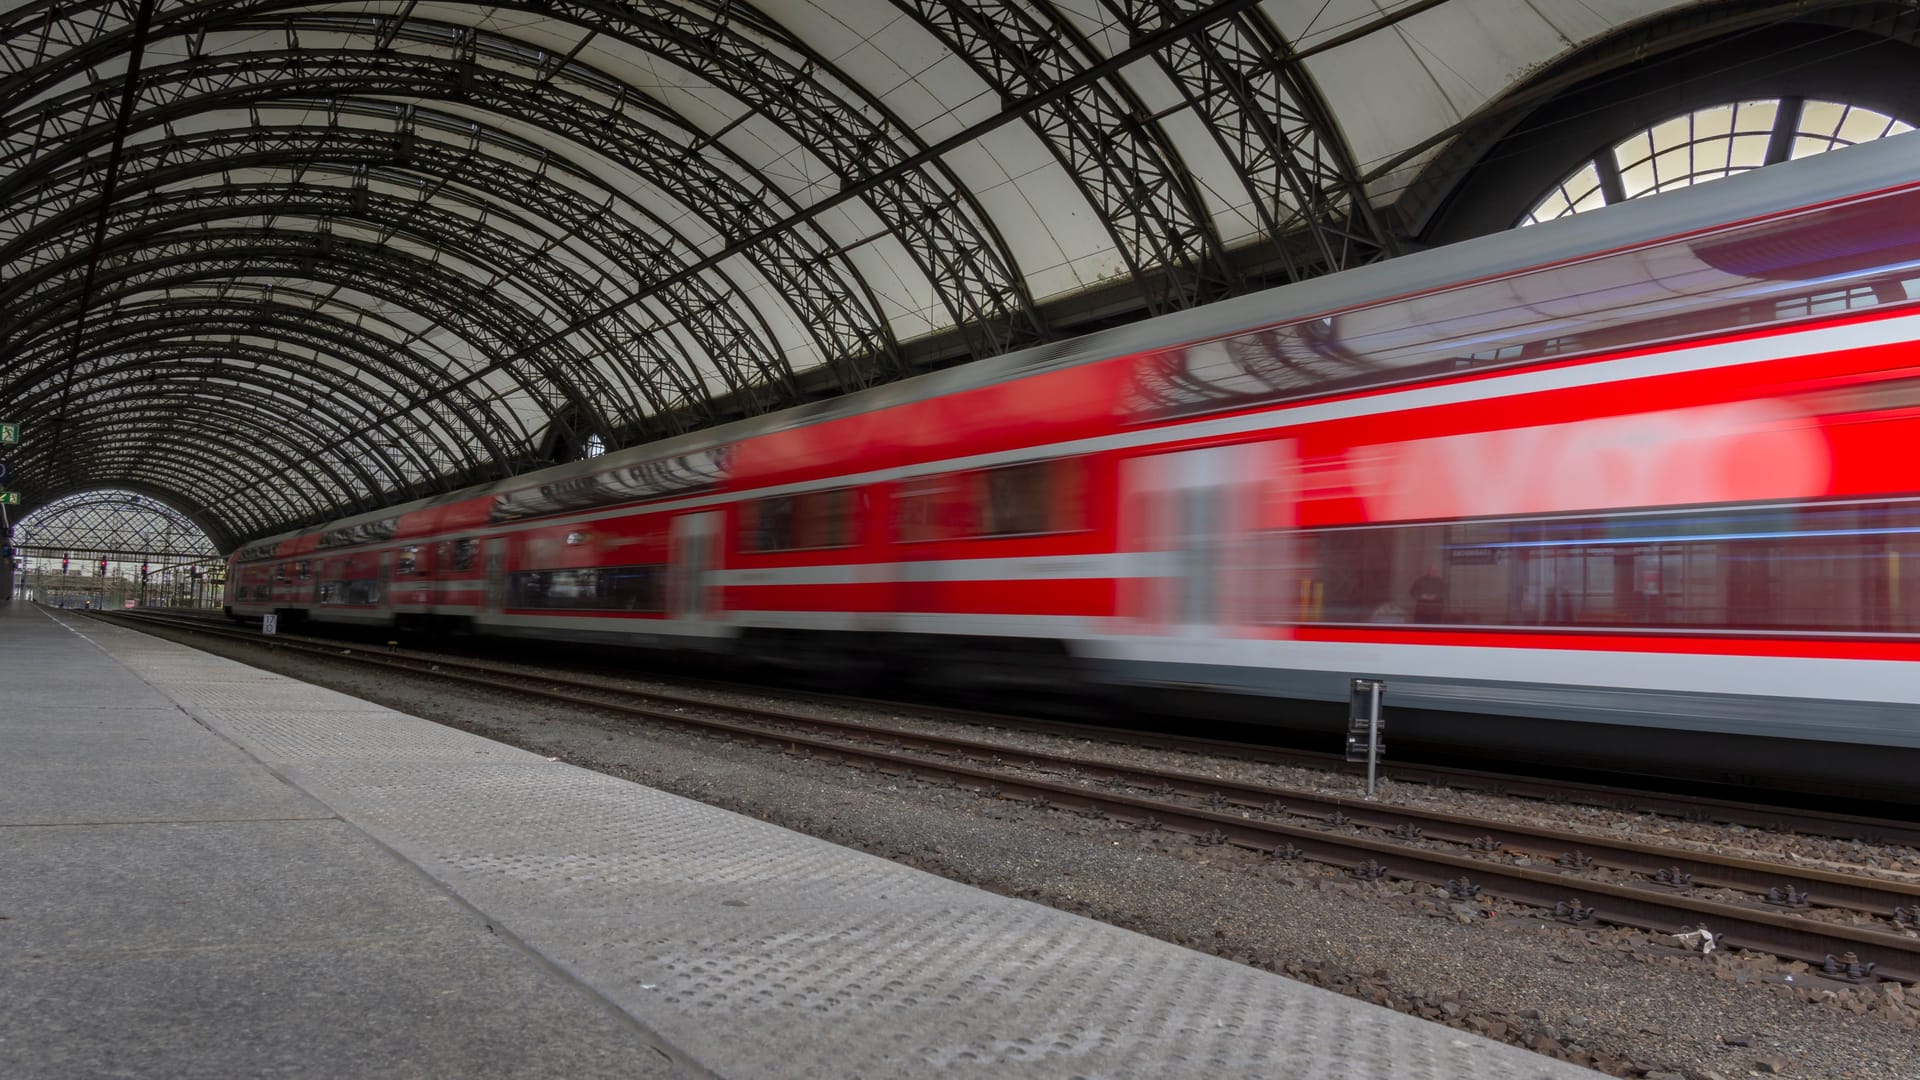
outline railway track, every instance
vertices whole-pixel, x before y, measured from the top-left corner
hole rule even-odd
[[[1178,769],[1132,766],[854,720],[833,719],[778,706],[730,704],[665,691],[637,690],[573,674],[510,672],[481,661],[284,635],[267,642],[277,648],[687,727],[776,746],[784,752],[836,759],[891,775],[974,791],[985,797],[1022,800],[1036,808],[1086,814],[1149,830],[1163,829],[1277,858],[1314,860],[1359,877],[1424,881],[1464,908],[1493,897],[1530,905],[1568,923],[1613,923],[1671,934],[1706,926],[1722,944],[1807,961],[1816,973],[1849,983],[1884,977],[1920,982],[1920,885],[1748,858],[1211,777]],[[181,618],[107,612],[93,617],[158,624],[262,645],[260,634]],[[947,717],[1086,740],[1090,728],[944,709]],[[1139,741],[1158,748],[1213,754],[1238,751],[1240,746],[1161,736]],[[1702,808],[1693,818],[1719,816],[1725,808]]]

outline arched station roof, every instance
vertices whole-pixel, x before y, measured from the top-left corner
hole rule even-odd
[[[218,553],[202,528],[159,500],[127,490],[98,489],[58,498],[37,507],[13,528],[13,541],[26,558],[47,560],[78,559],[82,574],[93,560],[171,565],[211,561]]]
[[[1470,229],[1505,197],[1508,226],[1603,144],[1599,135],[1557,156],[1541,151],[1532,118],[1579,108],[1648,57],[1693,56],[1709,43],[1775,56],[1771,33],[1908,45],[1909,5],[1685,4],[1651,0],[803,0],[544,0],[483,4],[405,0],[13,0],[0,14],[0,412],[27,425],[7,482],[36,504],[109,485],[151,494],[203,526],[218,545],[385,506],[601,449],[618,448],[1123,321],[1360,264]],[[1527,155],[1529,191],[1500,190],[1501,155]]]

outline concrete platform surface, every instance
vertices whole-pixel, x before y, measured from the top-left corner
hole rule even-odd
[[[0,719],[0,1077],[662,1076],[748,1078],[1251,1077],[1326,1080],[1570,1080],[1599,1074],[1048,908],[989,894],[886,861],[94,620],[0,605],[0,661],[10,673]]]

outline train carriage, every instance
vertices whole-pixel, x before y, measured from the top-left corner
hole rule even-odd
[[[264,542],[236,552],[234,613],[465,626],[483,632],[718,650],[808,667],[895,664],[940,681],[1088,684],[1175,709],[1321,724],[1332,710],[1276,702],[1338,702],[1354,675],[1389,679],[1399,743],[1477,754],[1556,754],[1618,768],[1692,766],[1723,775],[1903,792],[1920,753],[1920,472],[1912,453],[1920,426],[1920,147],[1910,135],[988,361]]]

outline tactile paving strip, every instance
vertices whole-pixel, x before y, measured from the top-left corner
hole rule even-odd
[[[423,732],[417,724],[395,724],[402,714],[355,700],[357,708],[326,712],[310,712],[278,705],[271,707],[222,706],[195,709],[204,720],[265,761],[277,763],[352,761],[372,764],[421,760],[543,762],[540,756],[439,725]]]
[[[283,680],[237,680],[230,663],[176,646],[139,647],[142,676],[345,817],[411,859],[504,928],[656,1031],[691,1067],[723,1077],[1284,1077],[1302,1080],[1570,1080],[1595,1073],[1030,903],[1002,898],[699,803],[557,763],[452,729]],[[96,636],[112,652],[124,639]]]

